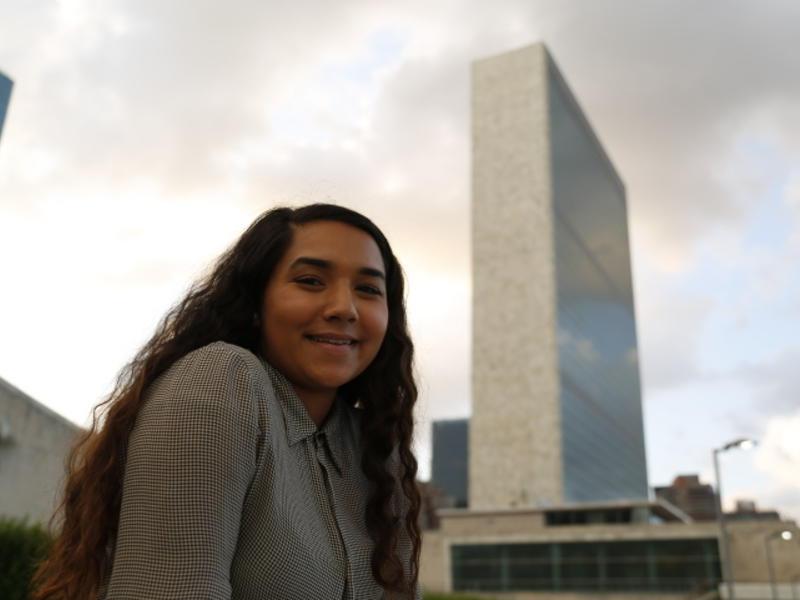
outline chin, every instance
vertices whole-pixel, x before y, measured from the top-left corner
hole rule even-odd
[[[348,383],[357,377],[360,372],[352,369],[327,370],[323,373],[319,373],[315,374],[309,378],[314,382],[315,386],[321,389],[336,389]]]

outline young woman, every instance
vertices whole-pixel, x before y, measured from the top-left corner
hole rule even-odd
[[[100,598],[111,600],[237,599],[324,600],[416,597],[420,538],[417,522],[420,501],[415,482],[417,464],[411,450],[416,389],[412,374],[413,346],[407,331],[402,270],[382,232],[367,218],[343,207],[318,204],[295,209],[281,208],[264,213],[219,260],[212,272],[166,315],[155,334],[123,372],[99,419],[71,454],[58,538],[37,574],[35,600]]]

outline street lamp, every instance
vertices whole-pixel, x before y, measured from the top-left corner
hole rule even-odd
[[[723,580],[726,584],[727,590],[727,598],[730,600],[735,600],[733,568],[730,558],[730,550],[728,536],[722,506],[722,499],[721,482],[719,464],[719,454],[734,449],[740,449],[747,450],[753,448],[756,444],[755,440],[748,438],[739,438],[713,450],[713,460],[717,491],[716,504],[716,514],[720,532],[721,543],[720,552],[722,575]]]
[[[771,540],[779,538],[785,541],[790,541],[793,536],[792,532],[788,530],[783,530],[781,531],[777,531],[765,537],[765,543],[768,565],[772,595],[773,600],[778,600],[777,585],[775,577],[774,567],[770,543]]]

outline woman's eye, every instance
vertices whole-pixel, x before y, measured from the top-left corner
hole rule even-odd
[[[321,280],[316,277],[306,276],[295,279],[295,282],[305,285],[312,286],[318,286],[322,285]]]
[[[368,285],[363,285],[358,287],[358,290],[366,293],[371,295],[382,296],[382,291],[378,288],[374,286]]]

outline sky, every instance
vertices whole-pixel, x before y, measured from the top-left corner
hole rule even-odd
[[[750,499],[800,520],[800,135],[800,54],[796,50],[800,3],[788,1],[675,0],[579,2],[575,0],[351,2],[296,1],[8,0],[0,5],[0,70],[16,81],[0,146],[0,376],[76,423],[87,424],[92,406],[111,390],[116,373],[151,335],[160,317],[259,213],[276,205],[331,201],[363,211],[385,231],[407,273],[409,321],[415,341],[420,388],[417,447],[424,477],[430,472],[430,421],[467,416],[470,410],[470,62],[544,40],[626,185],[650,485],[666,485],[678,473],[696,473],[712,481],[711,449],[743,435],[760,441],[755,450],[722,455],[724,501]]]

